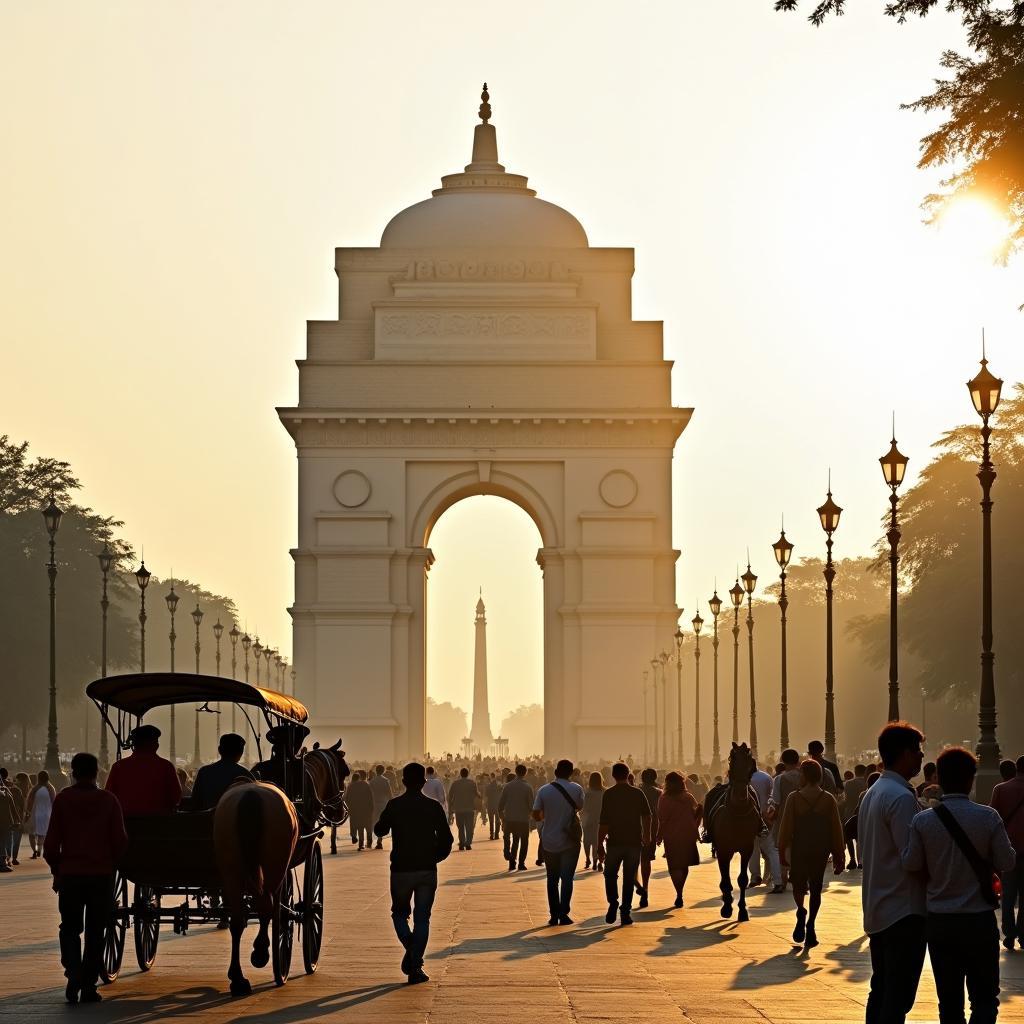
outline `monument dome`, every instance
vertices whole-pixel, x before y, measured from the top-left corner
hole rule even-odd
[[[558,248],[584,248],[588,246],[587,234],[576,218],[562,208],[537,198],[535,190],[528,188],[526,176],[507,172],[498,161],[495,127],[489,123],[491,110],[485,82],[480,111],[481,123],[475,126],[472,162],[461,172],[443,176],[441,187],[433,191],[432,197],[400,212],[386,226],[381,239],[381,248],[415,248],[465,246],[475,247]]]

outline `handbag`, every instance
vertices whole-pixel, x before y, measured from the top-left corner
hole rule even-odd
[[[582,825],[579,816],[579,809],[567,791],[555,781],[551,784],[561,793],[572,809],[572,813],[568,829],[568,835],[572,844],[577,845],[582,844],[583,836]]]
[[[965,832],[947,807],[941,804],[933,809],[957,846],[968,861],[977,878],[982,898],[994,908],[1000,906],[995,883],[996,877],[991,865],[982,858]]]

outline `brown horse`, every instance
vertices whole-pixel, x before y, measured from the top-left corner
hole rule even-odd
[[[303,798],[304,816],[316,818],[318,824],[330,827],[330,853],[337,854],[337,828],[347,820],[348,814],[344,799],[345,781],[350,774],[350,770],[345,760],[345,751],[340,749],[341,738],[330,747],[321,748],[319,743],[314,743],[314,749],[303,756]]]
[[[247,923],[248,913],[245,897],[249,896],[259,921],[259,932],[254,942],[250,961],[255,968],[265,967],[270,957],[270,941],[268,929],[273,917],[280,912],[280,890],[291,862],[299,833],[297,817],[291,801],[274,785],[263,783],[244,783],[229,788],[217,804],[214,820],[214,845],[216,861],[221,878],[224,904],[229,916],[232,945],[231,962],[228,973],[231,995],[249,995],[252,989],[240,966],[240,940]]]
[[[748,879],[748,864],[753,848],[755,838],[765,827],[760,814],[756,796],[750,788],[749,781],[757,767],[747,745],[733,743],[729,757],[728,787],[710,812],[708,831],[715,849],[721,877],[720,887],[723,900],[721,915],[725,919],[732,916],[732,901],[731,860],[736,853],[740,854],[740,868],[737,880],[739,887],[738,922],[749,921],[745,898]]]

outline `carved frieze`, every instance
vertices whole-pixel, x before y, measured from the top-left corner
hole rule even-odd
[[[418,311],[406,313],[388,313],[381,316],[380,329],[383,335],[390,338],[443,338],[460,337],[509,338],[526,337],[576,340],[589,337],[593,317],[583,313],[537,313],[484,311],[467,313],[451,312],[438,313]]]
[[[563,262],[538,259],[514,259],[498,260],[476,259],[425,259],[411,260],[404,276],[391,280],[424,281],[524,281],[535,282],[544,281],[563,282],[571,279]]]

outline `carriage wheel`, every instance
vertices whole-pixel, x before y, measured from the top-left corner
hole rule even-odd
[[[294,898],[294,884],[291,869],[285,875],[280,892],[279,906],[272,920],[272,964],[275,983],[280,986],[287,982],[290,970],[295,924],[292,914]]]
[[[127,926],[130,913],[128,901],[128,884],[124,876],[118,871],[115,872],[112,896],[111,913],[105,928],[100,979],[104,984],[111,984],[117,977],[122,964],[126,938]]]
[[[134,942],[138,966],[144,972],[150,970],[155,960],[159,936],[160,922],[160,895],[154,888],[144,885],[136,885],[134,896]]]
[[[304,968],[307,975],[316,972],[322,943],[323,925],[324,884],[322,857],[318,838],[312,844],[306,860],[303,881],[303,895],[302,944]]]

